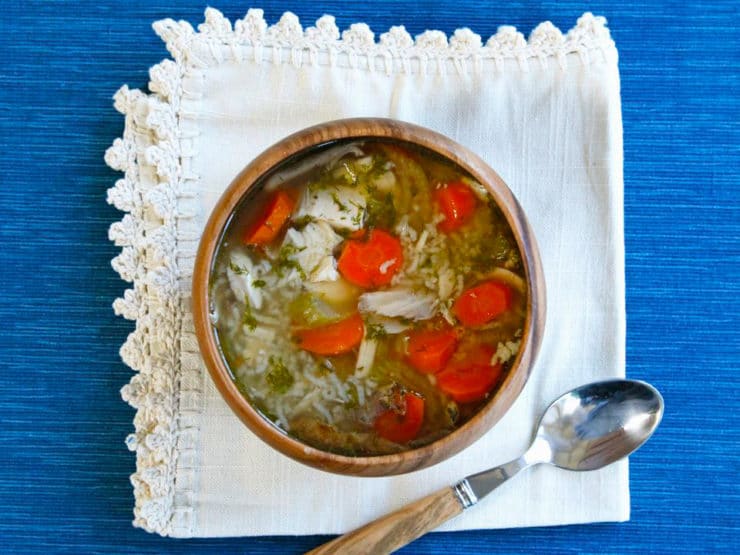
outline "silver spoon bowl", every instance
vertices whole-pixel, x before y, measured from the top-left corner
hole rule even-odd
[[[534,440],[527,451],[520,458],[495,468],[467,477],[453,487],[465,509],[469,507],[523,469],[536,464],[547,463],[564,469],[578,471],[599,469],[628,455],[641,446],[651,435],[661,421],[664,404],[662,397],[656,389],[644,382],[628,380],[609,380],[581,386],[561,396],[550,405],[541,418]]]

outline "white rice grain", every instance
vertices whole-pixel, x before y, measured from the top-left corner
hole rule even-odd
[[[362,384],[357,384],[356,387],[358,398],[358,404],[362,407],[365,403],[366,396],[364,386],[363,388]]]
[[[333,421],[330,413],[326,407],[318,401],[314,401],[311,406],[326,419],[324,420],[328,423],[332,423]]]
[[[425,228],[422,232],[416,244],[416,250],[420,252],[423,250],[430,235],[428,229]]]
[[[377,291],[365,293],[360,296],[358,304],[359,311],[363,313],[371,312],[377,314],[390,317],[403,317],[418,320],[425,320],[433,317],[436,312],[436,299],[431,295],[420,294],[408,289],[388,289],[390,290]]]
[[[310,373],[311,372],[306,372],[302,375],[315,386],[319,389],[323,387],[324,386],[324,382]]]
[[[280,403],[276,407],[276,414],[279,426],[286,430],[288,429],[288,421],[284,412],[284,408]]]
[[[397,261],[397,258],[393,258],[389,260],[387,260],[384,262],[379,266],[379,270],[382,275],[385,275],[390,267]]]
[[[311,404],[317,397],[320,393],[319,389],[315,389],[307,394],[295,405],[291,411],[291,415],[295,416],[308,409]]]
[[[329,373],[329,379],[334,387],[338,397],[343,401],[348,401],[348,396],[346,390],[346,385],[342,384],[336,374],[332,373]]]

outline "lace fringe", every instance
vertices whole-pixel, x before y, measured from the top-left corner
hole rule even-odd
[[[372,71],[380,70],[390,74],[395,71],[426,73],[431,65],[439,71],[446,71],[448,67],[461,72],[467,71],[471,64],[478,70],[483,60],[491,60],[502,70],[505,60],[515,60],[524,71],[528,70],[530,59],[536,59],[543,63],[554,57],[564,68],[567,54],[577,53],[583,63],[590,63],[590,54],[597,53],[605,59],[617,53],[604,19],[587,12],[577,20],[577,24],[565,35],[550,22],[543,22],[532,31],[528,40],[512,26],[503,26],[483,44],[482,38],[467,28],[459,29],[450,37],[439,31],[426,31],[414,38],[401,26],[392,27],[375,41],[375,35],[365,23],[357,23],[340,33],[333,16],[325,15],[317,20],[315,26],[303,29],[297,16],[287,11],[275,25],[267,26],[262,9],[250,9],[244,18],[232,23],[216,9],[208,8],[205,12],[205,22],[199,25],[197,33],[188,22],[165,19],[154,24],[155,32],[166,42],[168,50],[178,62],[197,67],[206,67],[229,60],[241,62],[251,57],[255,62],[291,63],[295,65],[327,63],[331,65],[342,63]]]
[[[192,68],[205,68],[229,61],[241,62],[250,58],[260,63],[333,64],[390,72],[465,71],[489,59],[500,70],[509,59],[526,72],[532,59],[545,64],[552,59],[565,68],[567,54],[577,54],[583,63],[591,63],[597,55],[604,59],[617,54],[604,18],[585,13],[565,36],[548,21],[537,26],[527,39],[513,27],[503,26],[483,44],[482,38],[468,29],[459,29],[450,37],[439,31],[427,31],[413,39],[402,26],[394,26],[376,40],[368,25],[357,23],[340,33],[333,16],[323,15],[314,26],[303,29],[296,15],[286,12],[274,26],[268,26],[260,9],[250,9],[244,18],[232,23],[218,11],[209,7],[197,32],[186,22],[167,19],[154,23],[154,30],[165,42],[175,61],[166,60],[150,69],[150,96],[124,86],[114,95],[114,105],[125,117],[124,137],[116,139],[104,156],[109,166],[125,173],[108,192],[107,201],[126,214],[110,226],[109,237],[122,250],[111,265],[132,287],[113,303],[115,313],[136,322],[136,327],[119,351],[124,362],[137,372],[121,391],[123,399],[137,409],[133,432],[125,441],[137,455],[137,470],[131,477],[135,496],[134,525],[163,535],[191,536],[195,525],[191,499],[197,464],[197,430],[193,423],[200,412],[203,374],[187,305],[192,258],[181,257],[176,248],[180,241],[196,241],[198,233],[188,221],[195,212],[190,206],[196,194],[198,177],[189,173],[189,137],[181,124],[180,100],[193,92],[184,90],[182,82]]]
[[[125,439],[129,449],[137,453],[137,471],[130,477],[135,491],[134,525],[166,535],[191,526],[189,497],[196,431],[188,425],[188,410],[198,410],[198,402],[183,403],[183,392],[200,391],[200,371],[197,365],[182,364],[182,353],[194,351],[191,342],[183,343],[183,316],[186,312],[177,251],[178,225],[182,218],[178,205],[178,193],[183,189],[177,111],[181,93],[179,85],[181,69],[177,64],[167,61],[151,69],[153,96],[123,87],[114,95],[115,108],[125,115],[124,138],[116,139],[104,156],[108,165],[125,173],[108,192],[108,202],[126,213],[120,221],[110,225],[109,238],[123,250],[111,263],[123,279],[134,284],[113,305],[116,314],[136,321],[136,326],[120,350],[123,361],[138,372],[121,391],[122,397],[137,410],[134,421],[135,431]]]

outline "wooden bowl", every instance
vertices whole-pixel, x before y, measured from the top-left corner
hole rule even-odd
[[[360,118],[333,121],[302,130],[273,145],[248,164],[233,181],[217,203],[204,229],[195,262],[192,287],[192,305],[195,328],[203,358],[215,384],[230,407],[252,432],[275,449],[296,460],[319,469],[336,473],[365,476],[381,476],[405,473],[433,465],[450,457],[474,442],[499,421],[521,392],[532,370],[544,329],[546,309],[545,283],[535,238],[519,203],[501,178],[475,154],[441,134],[418,126],[390,119]],[[425,147],[453,161],[466,170],[488,190],[498,204],[512,229],[522,257],[528,291],[527,310],[521,345],[518,355],[500,387],[476,415],[454,432],[428,445],[395,454],[365,457],[344,456],[319,450],[289,436],[259,413],[239,391],[220,352],[209,314],[209,280],[220,239],[232,213],[246,193],[261,177],[286,158],[326,142],[347,139],[382,138],[406,141]]]

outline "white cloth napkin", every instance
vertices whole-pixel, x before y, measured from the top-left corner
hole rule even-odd
[[[134,525],[177,537],[333,533],[346,531],[472,473],[517,457],[527,446],[538,417],[551,400],[572,387],[598,379],[624,376],[625,354],[622,139],[617,53],[603,19],[586,13],[565,36],[548,22],[537,27],[527,40],[512,27],[503,27],[487,42],[465,28],[450,38],[432,30],[412,39],[402,27],[394,27],[376,41],[367,26],[358,23],[340,35],[331,16],[322,17],[314,27],[303,30],[294,14],[286,13],[276,25],[268,27],[258,9],[233,24],[211,8],[197,33],[189,24],[165,19],[154,26],[175,58],[151,68],[150,96],[124,87],[115,96],[117,108],[127,116],[124,134],[107,152],[108,164],[126,173],[109,192],[108,201],[128,213],[111,227],[110,236],[123,250],[112,264],[133,286],[114,305],[116,312],[136,321],[136,328],[120,351],[123,359],[138,372],[121,393],[137,410],[134,432],[126,441],[137,454],[137,471],[132,477],[136,499]],[[539,242],[547,282],[548,314],[544,341],[535,370],[522,395],[501,422],[482,439],[447,462],[406,476],[373,479],[337,476],[302,466],[267,447],[241,424],[218,395],[198,354],[189,309],[190,281],[197,240],[211,208],[238,171],[267,146],[294,131],[327,120],[352,116],[383,116],[413,122],[445,134],[479,154],[503,177],[523,205]],[[598,521],[623,521],[629,518],[628,466],[624,461],[597,472],[573,473],[542,466],[529,470],[441,529],[449,530],[549,525]]]

